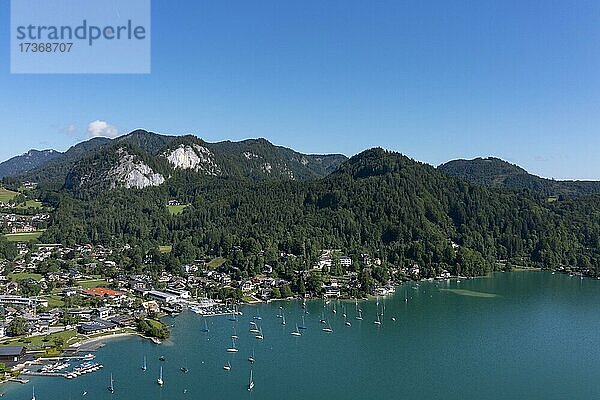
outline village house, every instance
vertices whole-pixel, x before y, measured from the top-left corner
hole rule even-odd
[[[25,348],[22,346],[5,346],[0,348],[0,362],[4,363],[8,362],[12,363],[19,362],[25,355]]]
[[[351,266],[352,264],[352,259],[348,256],[341,256],[340,259],[340,264],[341,266],[346,268]]]
[[[126,297],[126,293],[124,292],[101,287],[96,288],[91,288],[84,291],[84,294],[90,297],[95,297],[115,299],[122,299]]]

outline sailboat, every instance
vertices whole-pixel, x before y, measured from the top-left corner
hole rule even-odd
[[[235,326],[233,326],[233,335],[230,337],[233,339],[239,339],[239,335],[238,337]]]
[[[374,324],[377,325],[381,325],[381,321],[379,313],[377,316],[377,320],[374,321]]]
[[[281,324],[284,325],[286,325],[285,316],[282,312],[282,320]]]
[[[328,333],[332,333],[333,331],[333,329],[332,329],[330,324],[327,321],[327,326],[321,329],[325,332]]]
[[[350,327],[351,326],[351,322],[350,321],[347,317],[346,313],[342,314],[344,315],[345,322],[344,322],[346,326]]]
[[[358,303],[356,298],[355,300],[356,315],[355,318],[357,320],[363,320],[362,314],[362,310],[358,308]]]
[[[248,387],[248,391],[251,391],[254,387],[255,383],[254,385],[253,377],[253,373],[252,368],[250,372],[250,377]]]
[[[114,392],[114,385],[113,376],[111,372],[110,377],[110,383],[107,389],[112,393]]]
[[[324,316],[324,312],[322,310],[320,321],[320,323],[325,324],[327,322]]]
[[[377,312],[377,320],[374,321],[374,324],[379,325],[381,325],[381,320],[380,318],[381,314],[379,312],[379,297],[377,297],[376,314]]]
[[[147,370],[147,366],[146,357],[144,356],[143,364],[141,368],[142,371],[146,371]]]
[[[299,326],[297,327],[300,329],[305,330],[308,328],[305,326],[305,322],[304,315],[302,315],[301,318],[302,320],[302,324]]]
[[[254,363],[255,361],[255,352],[253,347],[252,355],[248,358],[248,360],[250,363]]]
[[[259,340],[263,340],[264,338],[262,330],[263,329],[259,327],[259,333],[254,337]]]
[[[185,374],[189,372],[189,371],[187,367],[187,360],[184,360],[184,366],[180,367],[180,371],[184,373]]]
[[[238,352],[238,350],[235,345],[235,339],[232,339],[232,347],[228,348],[227,347],[227,352],[233,353]]]
[[[252,333],[259,333],[259,331],[255,322],[254,323],[252,320],[251,325],[249,332]]]
[[[357,320],[363,320],[362,314],[362,310],[358,309],[358,312],[355,318]]]
[[[164,383],[163,378],[163,369],[161,365],[160,369],[160,373],[159,376],[157,380],[157,384],[162,387]]]
[[[228,361],[223,367],[224,370],[229,371],[231,369],[231,365]]]
[[[257,314],[253,316],[253,319],[256,320],[262,320],[262,318],[259,313],[258,308],[256,313]]]
[[[299,330],[298,325],[296,325],[296,330],[291,332],[291,335],[294,336],[300,336],[302,335],[300,331]]]
[[[204,329],[203,327],[202,332],[207,333],[209,332],[209,328],[208,327],[206,317],[204,320]]]
[[[32,387],[32,400],[36,400],[35,393],[35,387]]]
[[[236,314],[237,316],[237,306],[234,306],[234,309],[231,316],[229,318],[230,321],[237,321]]]

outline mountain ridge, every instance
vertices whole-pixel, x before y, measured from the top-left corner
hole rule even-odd
[[[62,187],[77,192],[93,190],[96,185],[99,189],[114,188],[123,185],[139,188],[160,183],[174,175],[196,173],[194,174],[228,177],[244,177],[250,179],[285,180],[305,180],[323,177],[337,168],[347,157],[340,154],[303,154],[282,146],[274,145],[264,138],[243,140],[238,142],[226,141],[210,143],[192,135],[174,136],[164,135],[139,129],[114,139],[96,138],[77,144],[55,159],[17,176],[10,177],[7,182],[30,181],[39,183],[41,187],[56,190]],[[122,157],[115,157],[114,153],[120,151],[123,156],[127,151],[127,161]],[[119,174],[112,173],[120,168],[119,163],[126,163]],[[143,166],[137,161],[133,159],[143,159]],[[114,182],[109,182],[109,176],[113,177]],[[154,178],[145,181],[150,175]]]
[[[451,175],[456,176],[474,183],[490,187],[499,187],[512,190],[531,190],[550,197],[587,195],[600,193],[600,181],[580,180],[558,180],[543,178],[530,173],[521,167],[496,157],[480,157],[472,159],[459,159],[449,161],[438,166],[439,170]]]
[[[31,149],[25,153],[10,158],[0,163],[0,179],[6,177],[18,175],[29,171],[38,167],[55,158],[60,156],[62,153],[53,149],[47,149],[43,150]]]

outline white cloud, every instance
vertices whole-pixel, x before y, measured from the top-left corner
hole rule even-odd
[[[96,120],[97,121],[90,122],[87,129],[89,137],[93,138],[94,137],[106,137],[111,138],[118,137],[119,133],[116,127],[107,123],[106,121]]]
[[[64,133],[68,135],[69,136],[74,136],[77,132],[77,126],[74,124],[69,124],[69,125],[63,128],[62,131]]]

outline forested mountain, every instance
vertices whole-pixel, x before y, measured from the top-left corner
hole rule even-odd
[[[242,276],[258,274],[266,261],[284,276],[292,276],[294,270],[308,269],[322,248],[340,248],[357,259],[362,252],[383,259],[384,267],[373,273],[386,274],[386,267],[419,264],[427,277],[445,268],[465,275],[478,275],[493,269],[495,260],[510,260],[552,268],[563,265],[578,266],[597,273],[600,263],[600,196],[592,196],[548,203],[544,197],[533,192],[518,193],[476,185],[448,175],[429,165],[416,162],[400,154],[373,148],[351,158],[327,177],[305,181],[283,180],[256,180],[238,176],[183,173],[174,175],[162,184],[141,189],[116,188],[84,200],[64,191],[56,194],[46,193],[44,200],[57,207],[51,226],[42,238],[46,241],[72,243],[132,244],[133,248],[129,268],[141,268],[143,259],[152,259],[154,268],[173,267],[205,255],[226,255],[231,261],[231,268]],[[191,205],[180,215],[169,215],[165,205],[172,197]],[[158,255],[157,247],[169,243],[174,247],[169,255]],[[294,254],[294,258],[283,264],[279,252]],[[356,263],[349,269],[360,271]]]
[[[49,161],[63,154],[53,149],[43,150],[37,150],[33,149],[25,153],[0,163],[0,179],[7,177],[19,175],[43,165]]]
[[[432,276],[443,269],[467,275],[483,274],[494,268],[498,259],[545,267],[576,266],[595,276],[600,269],[600,195],[564,196],[552,202],[547,201],[549,187],[537,188],[528,184],[519,191],[504,189],[512,179],[549,181],[531,176],[521,169],[497,159],[450,163],[437,169],[394,152],[373,148],[348,159],[340,155],[312,156],[274,145],[263,139],[230,142],[208,143],[194,136],[165,136],[140,130],[116,139],[97,139],[79,144],[53,160],[17,178],[10,178],[14,184],[21,179],[41,182],[35,194],[55,210],[48,229],[40,240],[70,244],[95,243],[115,246],[126,244],[133,245],[127,268],[177,268],[180,264],[205,256],[224,256],[229,260],[227,266],[240,276],[255,275],[268,263],[282,276],[293,277],[293,271],[308,269],[323,249],[340,249],[357,261],[364,252],[383,261],[383,265],[370,272],[382,279],[390,267],[418,264],[425,276]],[[181,214],[171,215],[166,206],[170,199],[188,205]],[[159,255],[158,246],[172,245],[172,253]],[[461,172],[477,183],[447,174]],[[363,273],[356,261],[349,269]],[[281,253],[294,255],[282,262]]]
[[[439,166],[440,170],[449,174],[463,178],[475,183],[495,187],[502,187],[517,190],[532,190],[548,196],[573,196],[600,193],[600,181],[558,181],[543,178],[530,174],[525,169],[497,158],[489,158],[477,158],[470,160],[453,160]]]
[[[137,130],[129,134],[112,140],[99,138],[78,144],[57,158],[27,173],[7,181],[8,184],[26,180],[40,183],[41,188],[57,190],[63,187],[79,195],[88,195],[95,191],[108,190],[119,187],[130,188],[140,188],[159,185],[174,176],[192,174],[242,178],[274,180],[304,180],[322,177],[333,171],[347,158],[341,154],[327,155],[305,155],[284,147],[274,145],[264,139],[253,139],[235,142],[208,143],[194,136],[167,136],[141,130]]]
[[[39,183],[41,187],[56,190],[60,189],[64,184],[65,178],[75,163],[101,146],[110,141],[110,139],[102,138],[94,138],[73,146],[66,151],[53,159],[23,174],[2,180],[9,186],[16,186],[20,182],[26,181]]]

